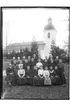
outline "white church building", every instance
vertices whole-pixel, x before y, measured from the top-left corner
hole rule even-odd
[[[54,41],[56,45],[56,34],[57,32],[53,24],[52,25],[53,21],[52,23],[52,18],[48,18],[48,24],[44,27],[43,34],[43,41],[37,41],[39,53],[40,53],[41,58],[45,58],[46,56],[49,57],[50,49],[51,49],[51,45],[52,41]],[[7,51],[9,53],[11,53],[14,49],[17,53],[20,49],[21,47],[23,49],[27,47],[27,49],[28,47],[30,51],[31,45],[32,42],[24,42],[22,43],[14,43],[7,46],[4,50],[4,52]]]

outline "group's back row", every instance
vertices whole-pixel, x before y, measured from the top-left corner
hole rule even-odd
[[[62,63],[62,59],[57,56],[56,57],[54,60],[53,57],[49,57],[47,60],[47,56],[44,60],[42,59],[37,57],[35,53],[32,58],[29,56],[26,58],[24,55],[22,59],[19,57],[17,57],[17,60],[14,56],[12,60],[11,59],[11,64],[15,64],[13,65],[19,64],[23,64],[25,69],[27,66],[33,67],[32,66],[34,67],[35,65],[39,66],[42,65],[44,69],[45,66],[51,67],[49,66],[55,67],[53,66],[60,64],[58,63]]]

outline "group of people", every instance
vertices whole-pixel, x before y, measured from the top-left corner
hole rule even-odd
[[[23,56],[23,58],[18,57],[17,60],[14,56],[9,65],[9,66],[6,71],[7,77],[6,76],[7,81],[11,86],[11,84],[16,85],[14,84],[21,85],[25,84],[30,85],[39,85],[37,86],[42,85],[58,85],[65,84],[66,82],[65,76],[64,73],[64,63],[63,65],[62,59],[57,56],[56,57],[54,60],[53,57],[49,57],[47,60],[47,56],[44,60],[42,59],[37,57],[36,54],[33,54],[33,57],[27,56],[29,57]]]

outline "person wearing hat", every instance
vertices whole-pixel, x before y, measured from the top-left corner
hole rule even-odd
[[[18,68],[17,77],[17,84],[20,85],[26,84],[26,80],[25,73],[25,69],[23,69],[23,64],[18,64]]]
[[[44,85],[51,85],[50,73],[48,68],[49,67],[45,66],[44,73],[43,72],[44,78]]]

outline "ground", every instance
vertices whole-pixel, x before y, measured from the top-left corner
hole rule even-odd
[[[3,92],[2,99],[46,99],[44,100],[51,99],[68,99],[68,65],[65,65],[65,76],[67,81],[66,85],[56,86],[14,86],[10,87],[6,84],[5,79],[5,77],[3,77]],[[3,62],[3,69],[5,70],[7,67],[9,62]]]

